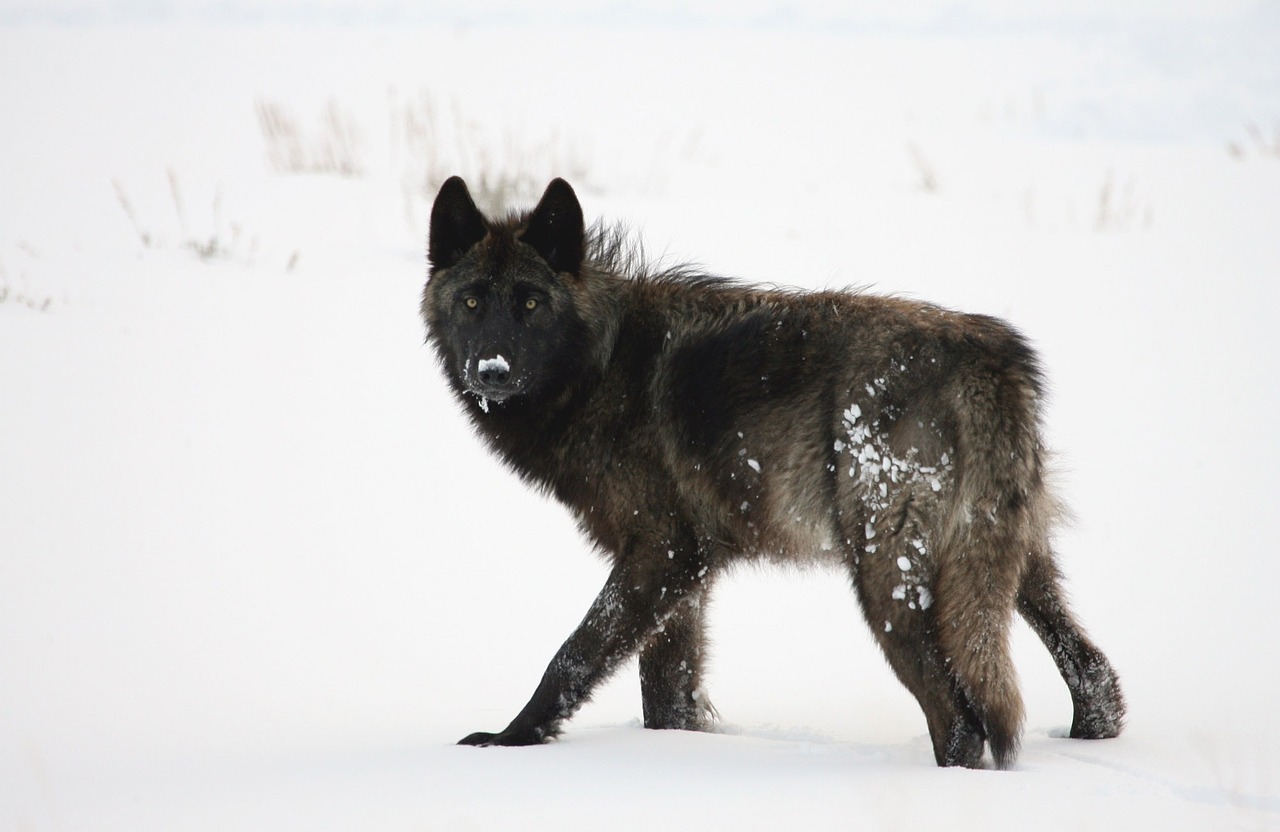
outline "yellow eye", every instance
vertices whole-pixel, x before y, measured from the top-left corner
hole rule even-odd
[[[533,298],[528,298],[525,303],[525,307],[527,310],[531,310],[535,309],[538,305],[538,301]]]
[[[478,308],[479,303],[477,298],[473,297],[466,297],[464,301],[467,308],[473,310]]]

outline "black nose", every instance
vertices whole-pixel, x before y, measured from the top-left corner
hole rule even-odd
[[[503,355],[499,354],[478,360],[475,369],[474,392],[499,400],[516,392],[517,382],[510,363]]]
[[[509,369],[487,368],[479,371],[478,377],[482,384],[492,386],[504,386],[510,380],[510,373]]]

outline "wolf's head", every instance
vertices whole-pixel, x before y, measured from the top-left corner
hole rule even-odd
[[[580,364],[586,331],[575,305],[574,283],[580,280],[584,251],[584,223],[582,210],[573,189],[561,178],[551,182],[534,211],[496,223],[480,214],[463,180],[455,176],[444,182],[432,209],[428,255],[430,270],[422,305],[429,336],[457,391],[473,394],[485,411],[489,403],[552,391],[563,385]]]

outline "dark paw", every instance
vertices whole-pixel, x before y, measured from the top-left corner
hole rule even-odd
[[[973,769],[983,768],[983,754],[985,741],[981,733],[953,726],[945,746],[940,749],[935,746],[935,760],[940,767],[963,767]]]
[[[1090,664],[1080,688],[1079,695],[1073,696],[1074,714],[1070,737],[1080,739],[1100,739],[1118,736],[1123,727],[1126,710],[1126,705],[1117,676],[1105,659],[1099,658]]]
[[[493,744],[493,740],[497,735],[493,733],[485,732],[476,732],[469,735],[458,742],[458,745],[485,747]]]
[[[643,724],[646,729],[698,731],[706,732],[712,730],[715,720],[712,716],[710,711],[700,706],[690,708],[672,708],[660,710],[650,709],[645,712]]]
[[[1105,708],[1091,712],[1077,712],[1073,721],[1069,736],[1078,739],[1106,739],[1118,736],[1123,728],[1123,710]]]
[[[543,734],[535,730],[525,731],[513,731],[508,729],[498,733],[478,732],[471,734],[459,741],[459,745],[482,747],[499,746],[524,746],[540,744],[546,741]]]

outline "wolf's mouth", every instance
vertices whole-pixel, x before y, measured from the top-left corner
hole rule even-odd
[[[469,385],[466,390],[478,399],[482,410],[488,413],[488,406],[490,403],[501,404],[514,395],[514,391],[493,390],[493,389]]]

